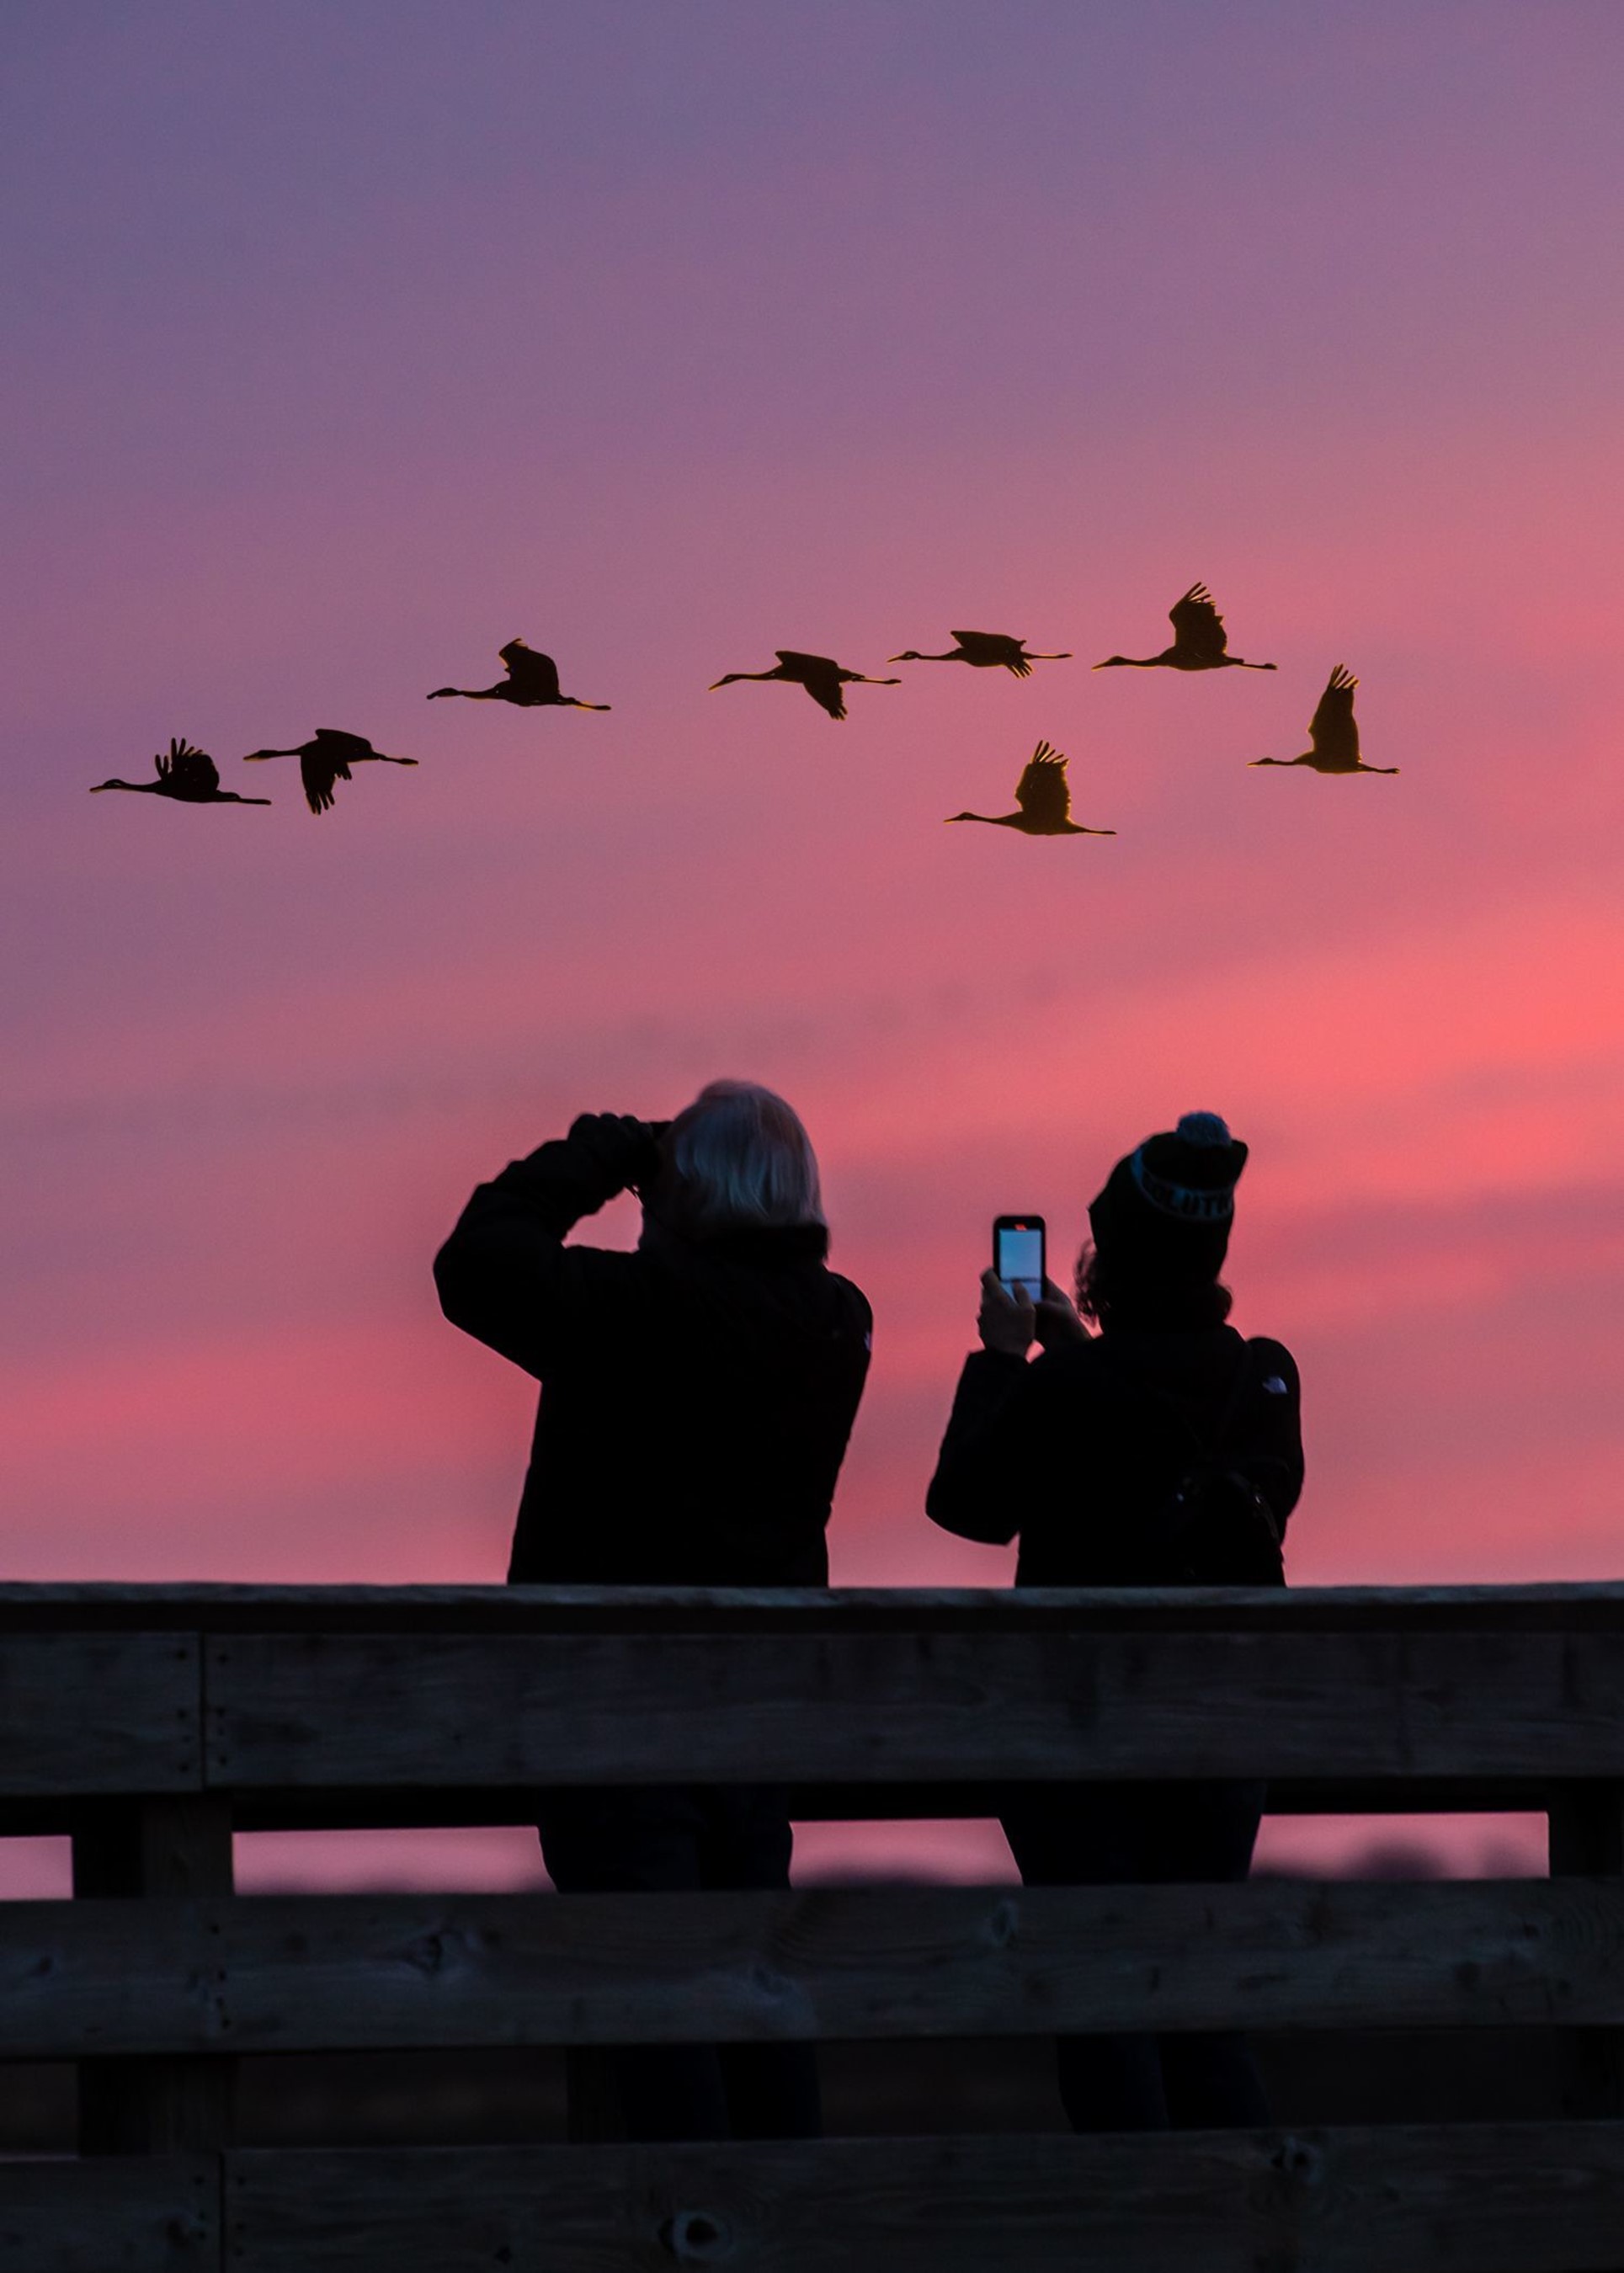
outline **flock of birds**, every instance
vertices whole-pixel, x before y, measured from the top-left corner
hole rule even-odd
[[[1107,657],[1093,668],[1169,668],[1189,672],[1229,668],[1274,671],[1274,663],[1252,663],[1229,653],[1224,623],[1205,584],[1196,583],[1169,611],[1174,641],[1155,656]],[[1033,836],[1115,835],[1072,821],[1064,755],[1043,740],[1026,764],[1015,790],[1016,810],[998,816],[963,812],[948,819],[1004,827]],[[1291,759],[1259,758],[1252,765],[1304,767],[1325,775],[1398,772],[1397,767],[1372,767],[1362,761],[1354,705],[1355,678],[1341,664],[1333,670],[1309,724],[1310,749]],[[336,783],[352,780],[352,767],[370,761],[411,767],[418,761],[381,753],[361,735],[322,727],[301,745],[245,754],[247,763],[297,755],[308,809],[316,816],[333,806]],[[439,687],[426,698],[503,701],[519,708],[566,707],[603,711],[611,707],[563,694],[554,660],[516,638],[499,650],[507,675],[488,688]],[[214,758],[184,739],[172,739],[168,753],[156,755],[154,778],[134,783],[113,777],[94,788],[153,793],[178,802],[268,805],[273,800],[222,790]],[[748,679],[800,686],[833,720],[845,719],[846,686],[900,686],[900,679],[870,677],[821,655],[778,649],[776,665],[766,671],[728,671],[710,690]],[[908,649],[888,659],[894,663],[946,662],[1029,677],[1034,663],[1071,659],[1068,653],[1031,651],[1023,640],[999,633],[953,631],[954,646],[936,655]]]

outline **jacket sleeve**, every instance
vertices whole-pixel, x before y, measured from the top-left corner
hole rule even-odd
[[[1304,1459],[1301,1436],[1300,1380],[1296,1362],[1282,1343],[1258,1337],[1250,1345],[1253,1378],[1261,1384],[1259,1433],[1237,1465],[1266,1498],[1275,1515],[1283,1535],[1289,1518],[1300,1499],[1304,1478]]]
[[[434,1276],[442,1309],[449,1321],[538,1378],[573,1345],[612,1329],[637,1267],[635,1255],[563,1244],[574,1225],[626,1187],[611,1146],[590,1143],[590,1116],[575,1123],[568,1137],[548,1143],[477,1189],[434,1262]]]
[[[1035,1365],[1005,1353],[983,1350],[969,1354],[964,1365],[925,1506],[930,1519],[955,1535],[987,1543],[1006,1544],[1020,1527],[1021,1512],[1031,1504],[1032,1435],[1028,1422]]]

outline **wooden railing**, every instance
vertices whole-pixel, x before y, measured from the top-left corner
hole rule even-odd
[[[1624,1587],[1026,1594],[12,1587],[0,1591],[0,1830],[72,1835],[75,1898],[0,1909],[0,2059],[80,2063],[80,2156],[0,2163],[0,2267],[35,2273],[396,2273],[714,2267],[928,2273],[1620,2273],[1624,2246]],[[621,2043],[1020,2035],[1236,2025],[1276,2029],[1562,2028],[1571,2057],[1545,2119],[1231,2133],[920,2138],[653,2147],[599,2143],[289,2151],[239,2148],[231,2140],[232,2061],[246,2053],[505,2044],[590,2048]],[[530,1821],[537,1785],[756,1779],[791,1783],[798,1816],[988,1814],[1009,1781],[1267,1776],[1272,1811],[1543,1809],[1551,1819],[1551,1880],[1059,1889],[836,1887],[778,1896],[235,1895],[233,1831]]]

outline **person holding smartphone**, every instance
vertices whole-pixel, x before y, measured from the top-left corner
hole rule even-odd
[[[827,1586],[825,1525],[870,1360],[871,1311],[859,1287],[830,1271],[816,1160],[801,1121],[784,1099],[754,1084],[714,1081],[670,1123],[591,1114],[476,1190],[433,1266],[445,1316],[542,1384],[534,1441],[509,1562],[510,1583]],[[558,1787],[538,1797],[543,1858],[560,1893],[788,1887],[792,1837],[783,1792],[762,1787],[674,1786],[602,1790]],[[627,2048],[614,2056],[628,2134],[634,2139],[810,2136],[820,2127],[814,2047],[788,2044]],[[642,1199],[643,1230],[633,1253],[565,1243],[575,1225],[626,1189]]]
[[[1284,1583],[1280,1542],[1304,1483],[1297,1369],[1281,1342],[1244,1339],[1227,1323],[1232,1298],[1221,1280],[1246,1151],[1218,1115],[1198,1112],[1119,1159],[1088,1210],[1092,1237],[1079,1258],[1076,1308],[1048,1277],[1032,1300],[1029,1251],[1012,1242],[1036,1218],[1000,1218],[995,1265],[982,1275],[981,1350],[966,1359],[926,1504],[931,1519],[959,1536],[1000,1544],[1019,1536],[1016,1585],[1072,1587]],[[1265,1795],[1261,1782],[1143,1782],[1013,1787],[1004,1802],[1003,1827],[1027,1885],[1233,1881],[1247,1877]],[[1268,2120],[1261,2083],[1244,2037],[1141,2034],[1059,2040],[1061,2095],[1073,2128],[1086,2130],[1252,2125]]]

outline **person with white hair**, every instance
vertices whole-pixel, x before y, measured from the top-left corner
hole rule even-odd
[[[868,1366],[872,1315],[861,1289],[827,1268],[828,1236],[816,1158],[802,1123],[784,1099],[750,1082],[713,1081],[670,1123],[592,1114],[477,1189],[433,1265],[447,1318],[539,1380],[541,1398],[508,1573],[510,1583],[747,1586],[827,1586],[826,1523]],[[677,1787],[621,1790],[553,1788],[538,1797],[543,1857],[563,1893],[788,1887],[792,1835],[783,1792],[763,1787]],[[639,2138],[812,2135],[819,2127],[816,2063],[809,2044],[624,2049],[615,2059],[628,2136]],[[643,1234],[631,1252],[566,1243],[576,1223],[628,1189],[643,1205]]]

